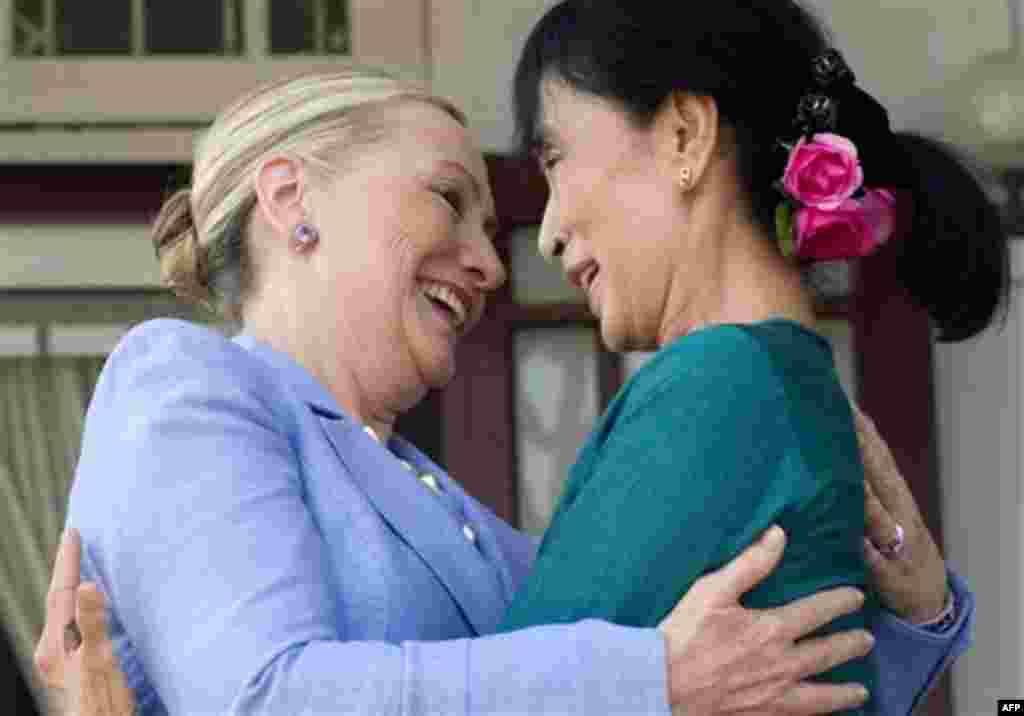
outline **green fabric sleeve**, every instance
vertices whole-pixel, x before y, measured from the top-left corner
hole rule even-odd
[[[864,523],[860,463],[845,401],[839,393],[837,406],[804,400],[800,391],[790,390],[785,376],[760,344],[741,329],[706,332],[676,349],[609,413],[609,421],[581,454],[530,575],[508,611],[503,629],[597,617],[628,626],[655,627],[700,576],[730,560],[773,523],[780,523],[790,538],[782,566],[743,600],[750,606],[774,606],[829,586],[865,583],[859,548]],[[865,663],[858,662],[829,673],[828,680],[874,683]],[[797,434],[808,422],[826,432],[825,440],[807,439]],[[830,420],[849,433],[838,449],[829,433]],[[863,613],[836,626],[864,626]]]

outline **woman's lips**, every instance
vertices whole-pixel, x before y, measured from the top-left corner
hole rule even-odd
[[[589,308],[595,316],[600,317],[600,306],[598,285],[597,284],[599,276],[599,270],[595,267],[587,278],[585,290]]]
[[[567,279],[570,284],[580,289],[591,308],[592,312],[596,313],[597,302],[594,294],[594,290],[600,271],[600,265],[593,259],[585,259],[566,267],[565,274]]]
[[[424,278],[419,281],[420,292],[439,316],[443,317],[445,321],[455,333],[461,335],[471,328],[482,309],[482,297],[478,294],[452,282],[435,279]]]
[[[589,295],[591,287],[599,271],[599,267],[595,261],[584,272],[581,279],[583,290]]]

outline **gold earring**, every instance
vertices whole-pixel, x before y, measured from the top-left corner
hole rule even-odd
[[[683,191],[687,191],[691,188],[691,184],[693,177],[691,168],[688,166],[683,166],[679,172],[679,184]]]

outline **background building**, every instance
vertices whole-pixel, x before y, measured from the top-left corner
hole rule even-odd
[[[512,128],[508,98],[513,62],[528,29],[550,0],[0,0],[0,614],[22,659],[27,661],[42,618],[42,600],[77,448],[83,410],[104,355],[128,326],[147,317],[170,314],[212,320],[178,306],[162,292],[145,228],[166,192],[187,181],[193,138],[225,102],[258,83],[312,69],[332,69],[354,60],[424,80],[464,108],[488,156],[503,231],[498,246],[511,265],[512,279],[460,356],[460,377],[405,419],[403,429],[499,513],[533,531],[543,529],[578,444],[605,403],[645,356],[614,357],[600,349],[592,320],[558,273],[537,258],[533,241],[546,193],[532,166],[510,155]],[[847,387],[876,419],[893,446],[951,560],[966,574],[978,592],[978,642],[927,706],[928,714],[989,714],[997,699],[1024,692],[1021,497],[1024,318],[1018,293],[1007,325],[963,346],[933,348],[926,321],[893,290],[886,266],[866,261],[858,274],[837,270],[820,309]],[[963,127],[963,87],[953,81],[976,57],[1011,46],[1014,36],[1004,0],[814,0],[862,82],[891,108],[897,126],[972,140]],[[991,173],[992,189],[1014,222],[1022,200],[1013,174]],[[1014,246],[1014,281],[1024,280],[1024,255]]]

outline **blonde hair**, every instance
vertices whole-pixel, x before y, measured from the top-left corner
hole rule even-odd
[[[166,201],[154,223],[151,236],[160,263],[162,282],[184,300],[218,307],[228,318],[240,319],[240,308],[251,279],[245,236],[246,220],[256,201],[254,179],[261,164],[273,154],[296,158],[321,175],[334,171],[341,156],[389,137],[380,108],[402,101],[419,101],[434,104],[465,125],[465,116],[452,104],[421,87],[372,70],[352,70],[331,74],[312,74],[265,85],[246,95],[224,110],[196,145],[192,187],[178,191]]]

